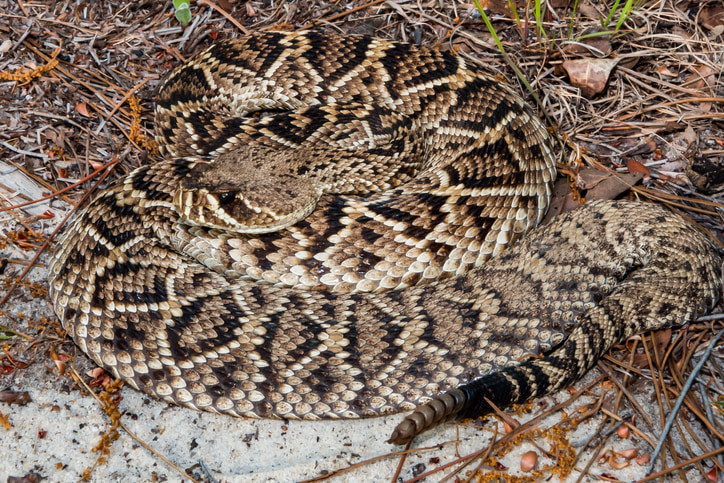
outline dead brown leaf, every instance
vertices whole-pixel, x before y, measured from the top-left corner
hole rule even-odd
[[[618,59],[606,59],[582,58],[564,61],[562,65],[568,75],[572,85],[581,89],[583,96],[587,98],[591,98],[604,90],[608,81],[611,71],[617,65]]]
[[[658,146],[655,139],[651,136],[649,136],[642,141],[640,138],[632,139],[628,140],[629,147],[620,146],[620,148],[624,150],[624,154],[627,156],[635,156],[647,154],[654,152]]]
[[[76,109],[78,113],[85,117],[90,117],[90,115],[87,109],[87,104],[85,103],[79,103],[76,105]]]
[[[509,4],[507,0],[481,0],[480,4],[484,10],[492,12],[499,15],[503,15],[507,16],[511,19],[511,12]]]
[[[552,0],[549,2],[553,9],[566,8],[573,4],[573,0]]]
[[[699,65],[692,68],[693,73],[687,77],[686,82],[690,88],[702,91],[702,93],[709,95],[713,94],[713,90],[716,84],[717,71],[706,65]]]
[[[671,32],[672,34],[680,37],[685,40],[690,40],[693,38],[691,34],[689,32],[682,28],[678,25],[677,25],[672,28]]]
[[[669,77],[674,77],[674,78],[678,76],[678,74],[671,72],[666,65],[661,65],[657,70],[659,74]]]
[[[586,200],[591,200],[602,199],[607,200],[614,199],[621,194],[637,183],[643,178],[643,174],[637,173],[622,174],[597,170],[593,168],[584,168],[579,171],[578,186],[582,189],[588,190],[585,196]]]
[[[694,130],[691,126],[688,126],[685,130],[683,134],[683,136],[688,145],[690,145],[694,143],[698,140],[698,136]]]
[[[587,18],[596,20],[599,19],[603,19],[604,15],[599,11],[589,2],[580,2],[577,9],[580,15]]]
[[[629,173],[638,173],[642,174],[644,178],[650,178],[650,170],[645,166],[639,162],[632,159],[626,160],[626,165]]]
[[[609,55],[611,52],[611,43],[606,38],[600,37],[592,37],[579,42],[567,43],[560,49],[568,56],[576,56],[597,55],[600,51],[605,55]]]
[[[233,9],[233,5],[227,0],[217,0],[216,2],[219,7],[225,11],[231,13]]]
[[[706,28],[713,31],[717,29],[724,31],[724,6],[720,5],[714,5],[706,7],[702,10],[699,16],[699,23]],[[722,32],[718,32],[720,35]]]
[[[0,401],[9,404],[13,404],[24,405],[31,402],[31,398],[28,392],[22,391],[2,391],[0,394]]]
[[[592,37],[581,42],[571,43],[566,43],[562,48],[563,53],[572,56],[601,55],[597,53],[600,52],[605,56],[610,54],[612,49],[608,39],[600,37]]]
[[[546,223],[560,214],[574,209],[580,206],[580,202],[574,198],[573,194],[570,192],[569,183],[566,177],[559,177],[555,183],[553,192],[553,196],[550,203],[548,211],[544,219],[543,223]]]
[[[41,475],[33,472],[30,472],[25,475],[20,477],[10,476],[7,479],[7,483],[38,483],[44,479]]]
[[[706,474],[708,482],[709,481],[715,482],[718,481],[718,471],[716,466],[715,466]]]
[[[656,346],[656,350],[649,349],[649,353],[653,359],[658,354],[658,358],[654,359],[654,363],[659,367],[661,367],[666,350],[672,338],[672,329],[666,329],[653,332],[650,340],[652,340]],[[648,367],[648,360],[645,352],[639,352],[634,357],[633,362],[633,366],[643,368]]]

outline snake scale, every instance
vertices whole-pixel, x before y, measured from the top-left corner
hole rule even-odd
[[[720,255],[710,240],[682,218],[650,204],[620,201],[592,202],[537,229],[548,205],[556,167],[545,127],[512,89],[492,74],[450,53],[365,37],[307,33],[260,33],[211,46],[168,75],[159,89],[155,119],[157,139],[165,160],[137,169],[108,188],[83,210],[59,243],[50,266],[50,297],[68,335],[96,362],[136,388],[175,404],[237,416],[306,419],[367,417],[418,408],[397,427],[390,442],[403,443],[443,420],[483,415],[491,410],[487,400],[501,407],[551,393],[581,378],[612,345],[642,331],[684,324],[716,305],[721,290]]]

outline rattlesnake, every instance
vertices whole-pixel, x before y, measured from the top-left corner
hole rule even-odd
[[[98,363],[134,387],[176,404],[239,416],[319,419],[372,416],[420,407],[398,427],[390,441],[401,443],[444,419],[478,416],[491,410],[485,398],[501,407],[559,389],[581,377],[610,346],[639,331],[685,323],[715,305],[721,289],[720,256],[710,241],[682,218],[652,205],[633,202],[594,202],[531,232],[512,248],[500,253],[543,219],[556,169],[545,128],[513,90],[501,80],[457,56],[407,44],[313,32],[261,33],[215,45],[194,57],[163,80],[157,102],[155,135],[167,160],[139,168],[100,194],[78,217],[59,243],[50,267],[50,296],[59,319],[76,343]]]

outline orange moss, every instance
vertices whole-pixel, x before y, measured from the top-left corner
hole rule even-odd
[[[155,141],[141,134],[141,109],[139,99],[132,95],[128,100],[131,111],[132,119],[132,123],[131,121],[129,136],[133,142],[143,147],[154,154],[159,154],[159,150]]]
[[[21,84],[27,83],[34,79],[39,77],[55,68],[59,63],[57,57],[61,50],[59,46],[51,55],[51,59],[47,64],[28,69],[21,67],[12,72],[0,72],[0,81],[15,81]]]

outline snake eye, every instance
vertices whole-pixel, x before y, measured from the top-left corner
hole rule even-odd
[[[236,192],[223,192],[225,193],[221,193],[218,197],[220,206],[224,206],[227,205],[234,201],[234,200],[236,196]]]

